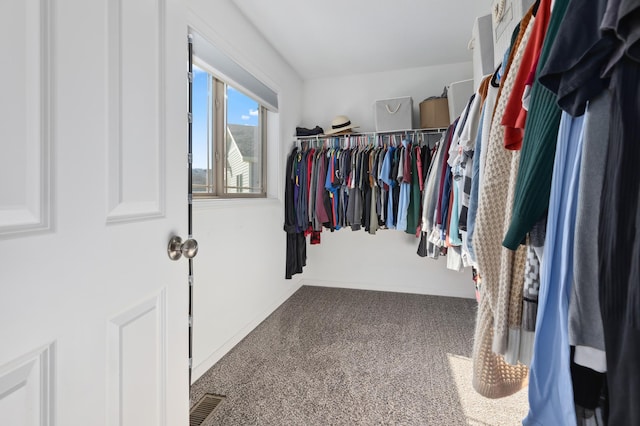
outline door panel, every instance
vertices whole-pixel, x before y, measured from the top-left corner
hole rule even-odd
[[[50,68],[48,63],[50,31],[49,21],[50,17],[48,2],[39,0],[3,1],[0,5],[0,51],[5,58],[2,74],[0,81],[0,134],[3,138],[3,151],[0,159],[0,237],[27,231],[47,229],[49,225],[49,157],[50,129],[48,125],[49,112]]]
[[[0,52],[6,65],[0,69],[0,296],[0,425],[120,425],[131,426],[188,424],[188,300],[187,261],[171,262],[165,252],[170,236],[187,234],[186,185],[187,117],[186,110],[187,34],[182,0],[3,0],[0,4]]]
[[[122,419],[122,424],[166,424],[164,417],[164,409],[166,401],[166,341],[167,335],[165,322],[166,314],[166,296],[163,290],[159,295],[126,311],[109,321],[108,361],[110,368],[108,372],[108,396],[109,406],[108,413],[112,418],[112,424],[119,424],[117,419]]]
[[[0,373],[0,417],[4,424],[17,426],[46,425],[53,424],[53,412],[51,404],[52,391],[53,357],[53,345],[48,345],[23,356],[4,368]]]
[[[163,63],[165,22],[164,0],[140,0],[134,1],[114,0],[109,2],[108,26],[109,54],[109,126],[111,143],[109,147],[109,221],[119,221],[163,215],[164,207],[163,193],[165,138],[164,128]],[[139,168],[139,164],[146,164],[143,174]]]

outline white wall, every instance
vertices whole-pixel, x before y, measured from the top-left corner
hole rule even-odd
[[[419,127],[419,103],[426,98],[441,95],[444,87],[451,82],[472,78],[472,62],[460,63],[365,74],[351,75],[346,77],[317,79],[305,81],[303,88],[303,112],[302,121],[303,127],[313,128],[317,124],[326,130],[330,128],[331,120],[337,115],[347,115],[352,122],[360,126],[359,131],[375,131],[374,104],[376,100],[408,96],[413,97],[414,109],[413,120],[414,128]]]
[[[285,280],[285,234],[283,230],[283,169],[293,130],[300,121],[302,81],[295,72],[246,20],[230,0],[189,0],[188,23],[202,35],[279,94],[279,113],[268,120],[268,199],[250,200],[215,200],[194,202],[194,235],[201,247],[194,266],[194,361],[193,381],[199,377],[300,287],[299,279]]]
[[[414,236],[395,230],[379,230],[374,236],[362,231],[355,232],[348,229],[342,229],[333,233],[323,232],[321,236],[321,244],[308,247],[308,261],[303,276],[303,285],[311,285],[424,294],[472,298],[475,294],[471,271],[467,269],[460,272],[453,271],[446,268],[446,258],[441,256],[438,260],[419,257],[416,253],[419,240]]]
[[[474,297],[474,290],[470,270],[458,273],[446,269],[446,260],[421,259],[416,253],[419,240],[405,233],[392,230],[379,231],[374,237],[362,231],[353,232],[348,229],[332,233],[322,232],[322,244],[308,248],[308,265],[302,275],[304,285],[315,285],[465,297]],[[472,77],[472,63],[453,64],[393,71],[305,81],[303,91],[303,127],[312,127],[316,124],[329,128],[332,117],[341,114],[349,115],[351,121],[361,126],[359,131],[371,131],[375,129],[373,107],[375,100],[409,95],[414,99],[414,128],[419,126],[418,103],[429,96],[440,95],[445,85]]]

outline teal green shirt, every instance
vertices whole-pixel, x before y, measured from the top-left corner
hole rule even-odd
[[[526,235],[548,210],[553,167],[558,131],[561,115],[561,109],[557,106],[556,95],[538,82],[538,78],[549,57],[550,51],[567,8],[569,0],[556,0],[554,6],[540,56],[536,71],[536,78],[532,88],[529,110],[525,124],[525,130],[516,184],[512,218],[510,225],[503,242],[504,247],[515,251],[520,244],[524,242]]]

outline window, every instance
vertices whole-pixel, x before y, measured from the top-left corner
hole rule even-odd
[[[239,89],[228,84],[208,72],[205,65],[195,62],[193,68],[192,103],[192,190],[195,197],[266,197],[266,108],[257,100]]]

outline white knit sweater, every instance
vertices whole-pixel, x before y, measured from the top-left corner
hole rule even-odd
[[[483,140],[482,151],[486,152],[479,191],[478,206],[473,244],[476,252],[478,268],[482,280],[481,299],[477,319],[473,353],[474,361],[474,371],[473,384],[475,389],[484,396],[496,398],[506,396],[518,391],[527,384],[528,368],[523,365],[509,365],[500,354],[506,353],[509,333],[509,306],[511,299],[511,294],[514,260],[515,254],[502,246],[502,238],[511,218],[511,205],[508,201],[509,188],[517,175],[517,170],[512,170],[512,164],[517,164],[513,157],[520,154],[504,149],[504,129],[501,123],[505,106],[513,88],[514,83],[533,24],[533,17],[521,33],[521,40],[513,56],[510,69],[503,77],[494,115],[492,119],[488,142]]]

